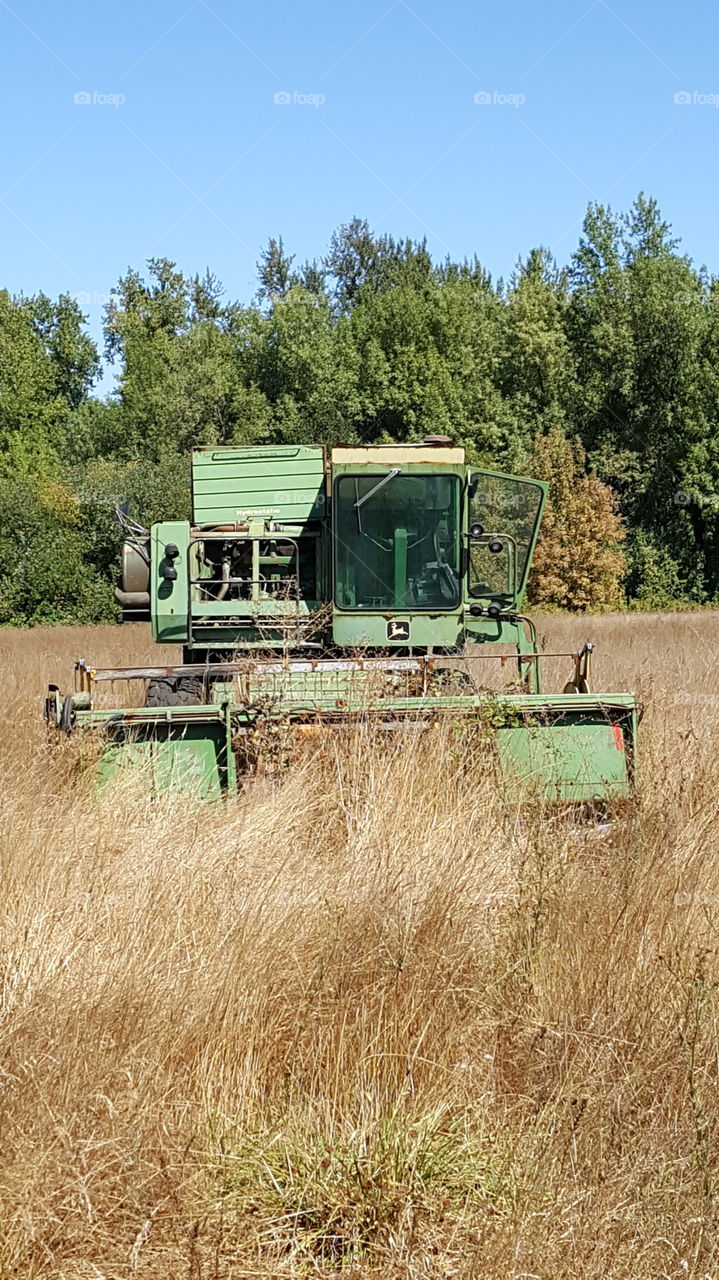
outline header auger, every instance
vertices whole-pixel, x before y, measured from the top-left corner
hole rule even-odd
[[[105,735],[100,774],[107,780],[126,765],[145,764],[156,792],[180,787],[206,797],[235,791],[257,766],[259,740],[277,726],[292,737],[367,719],[390,729],[435,722],[439,717],[490,727],[498,764],[509,783],[552,800],[584,802],[620,799],[631,793],[635,761],[636,707],[631,694],[592,695],[588,681],[591,646],[571,655],[541,655],[532,621],[523,614],[523,600],[547,490],[539,481],[468,467],[463,450],[438,436],[416,444],[336,447],[292,446],[205,447],[192,456],[193,521],[165,521],[145,530],[120,510],[124,533],[122,586],[116,592],[124,621],[150,620],[155,642],[181,646],[182,660],[175,665],[101,670],[85,662],[76,663],[74,692],[64,696],[52,685],[45,705],[48,721],[66,732],[97,730]],[[515,656],[516,680],[511,691],[489,693],[474,683],[469,670],[490,655],[505,663],[507,646]],[[119,680],[145,681],[144,706],[107,709],[99,705],[98,687]],[[572,675],[561,694],[542,691],[542,657],[570,657]]]

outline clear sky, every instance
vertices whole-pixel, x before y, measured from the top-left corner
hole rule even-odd
[[[248,300],[255,290],[255,260],[269,235],[280,235],[299,261],[323,254],[333,228],[355,215],[365,216],[375,230],[426,239],[435,257],[477,255],[494,276],[508,274],[518,256],[541,242],[565,262],[575,246],[586,204],[592,198],[626,209],[640,188],[655,196],[692,259],[719,273],[717,231],[719,107],[719,6],[704,0],[682,6],[662,0],[561,0],[557,3],[405,0],[239,2],[235,0],[0,0],[0,95],[3,111],[0,217],[3,286],[14,292],[79,295],[98,337],[103,303],[118,275],[154,256],[169,256],[190,274],[209,267],[224,281],[227,297]]]

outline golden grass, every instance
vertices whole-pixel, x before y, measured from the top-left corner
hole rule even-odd
[[[455,758],[444,736],[373,756],[361,741],[289,776],[274,796],[200,807],[174,798],[150,804],[123,788],[93,804],[83,780],[73,781],[65,750],[48,748],[38,712],[47,679],[66,684],[71,656],[113,663],[152,657],[148,636],[131,630],[0,632],[2,799],[0,945],[0,1277],[74,1278],[304,1276],[593,1278],[706,1277],[717,1273],[719,925],[719,683],[714,672],[715,614],[543,620],[549,647],[575,647],[588,637],[599,641],[595,686],[638,689],[645,702],[641,795],[635,813],[608,828],[518,811],[495,796],[481,770]]]

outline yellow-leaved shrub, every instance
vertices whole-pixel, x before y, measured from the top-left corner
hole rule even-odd
[[[626,558],[621,546],[625,532],[612,488],[586,471],[586,455],[579,441],[569,439],[559,427],[552,427],[547,434],[538,438],[534,445],[533,474],[549,483],[550,489],[529,582],[528,593],[532,605],[566,608],[581,611],[600,608],[617,608],[623,601],[622,581],[626,570]]]

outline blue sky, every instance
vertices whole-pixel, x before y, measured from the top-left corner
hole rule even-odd
[[[247,300],[255,290],[255,260],[269,235],[280,235],[299,261],[323,254],[333,228],[357,213],[377,230],[426,239],[435,257],[477,255],[494,275],[508,275],[518,256],[541,242],[564,261],[575,247],[587,201],[596,198],[626,209],[640,188],[655,196],[692,259],[719,273],[717,140],[719,136],[719,7],[704,0],[684,7],[645,0],[568,0],[542,5],[388,0],[239,3],[234,0],[123,0],[115,5],[88,0],[0,0],[0,93],[4,117],[0,203],[2,285],[14,292],[80,295],[95,337],[100,333],[102,304],[120,273],[153,255],[170,257],[189,273],[210,267],[223,281],[228,297]]]

